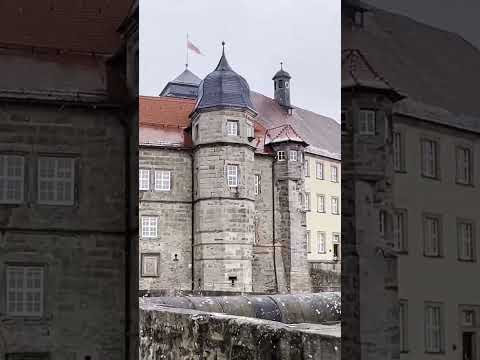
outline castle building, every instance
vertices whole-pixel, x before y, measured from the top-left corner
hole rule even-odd
[[[117,359],[138,358],[137,243],[136,205],[137,201],[136,138],[131,136],[137,132],[137,64],[135,55],[138,51],[138,2],[118,1],[113,7],[110,1],[97,1],[93,3],[61,3],[30,2],[2,4],[2,31],[0,35],[0,101],[1,105],[0,168],[0,360]],[[38,22],[39,18],[50,20]]]
[[[223,52],[216,69],[201,80],[188,70],[166,85],[159,97],[140,97],[140,161],[139,165],[140,213],[140,291],[209,290],[273,293],[304,292],[312,290],[311,261],[325,260],[327,266],[338,263],[340,253],[337,220],[321,221],[328,210],[339,222],[340,204],[340,159],[339,124],[333,120],[294,106],[290,102],[290,75],[282,68],[273,76],[274,99],[251,91],[246,80],[233,70]],[[311,203],[318,195],[325,196],[322,211],[312,208]],[[313,176],[317,163],[325,167],[325,176]],[[319,235],[318,246],[311,237],[318,231],[329,232],[329,238]],[[312,223],[320,229],[308,227],[309,212],[318,214],[319,219],[311,215]],[[315,180],[334,185],[330,188],[321,189]],[[336,241],[335,247],[327,241]]]
[[[477,165],[480,158],[480,113],[476,88],[479,82],[480,51],[459,36],[352,0],[345,3],[342,12],[342,149],[345,223],[342,223],[345,279],[342,285],[343,307],[342,349],[348,358],[365,359],[480,359],[480,295],[475,286],[480,269],[478,255],[479,198]],[[452,62],[446,54],[456,54]]]

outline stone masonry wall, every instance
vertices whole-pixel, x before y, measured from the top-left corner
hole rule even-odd
[[[177,360],[203,359],[208,360],[301,360],[305,359],[328,360],[340,360],[340,330],[338,325],[320,325],[306,324],[288,325],[272,321],[184,309],[155,307],[155,308],[143,307],[140,311],[140,360],[154,360],[158,359]]]
[[[159,275],[155,277],[144,277],[140,270],[140,290],[156,289],[183,290],[190,290],[192,286],[192,224],[192,155],[185,151],[149,148],[142,148],[140,152],[139,169],[150,169],[150,191],[139,191],[140,201],[139,213],[141,225],[141,216],[157,216],[158,230],[158,238],[142,238],[140,229],[139,263],[141,271],[142,261],[142,254],[159,254]],[[166,170],[171,171],[171,191],[154,191],[154,170]]]
[[[125,133],[119,119],[114,116],[114,110],[105,111],[82,107],[30,105],[5,104],[0,115],[0,153],[17,153],[25,157],[25,201],[20,205],[0,205],[0,291],[0,359],[4,360],[4,354],[20,352],[49,353],[51,359],[83,359],[88,355],[93,359],[116,359],[124,357],[125,331],[124,323],[125,301]],[[7,314],[5,299],[5,273],[7,265],[36,265],[44,268],[44,310],[42,315],[34,317],[11,316]],[[70,156],[76,158],[75,177],[75,203],[71,205],[42,205],[37,202],[37,160],[41,156]]]

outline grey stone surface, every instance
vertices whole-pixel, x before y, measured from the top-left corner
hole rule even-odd
[[[328,325],[299,324],[291,325],[276,322],[229,315],[203,312],[197,310],[170,308],[151,308],[143,305],[140,311],[140,358],[145,360],[162,359],[179,360],[186,359],[209,359],[282,360],[301,360],[305,359],[332,360],[340,359],[340,330],[338,324]]]

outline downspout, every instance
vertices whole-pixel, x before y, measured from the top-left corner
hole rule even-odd
[[[273,158],[272,165],[272,220],[273,224],[272,229],[272,234],[273,256],[273,267],[274,271],[275,287],[275,292],[278,293],[278,279],[277,274],[276,259],[275,228],[275,172],[274,170],[275,158]]]

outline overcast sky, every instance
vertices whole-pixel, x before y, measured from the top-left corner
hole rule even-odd
[[[338,120],[340,115],[340,0],[264,0],[260,1],[244,0],[227,1],[223,0],[140,0],[140,94],[154,96],[159,94],[168,81],[173,79],[184,70],[186,59],[186,35],[188,31],[190,40],[206,55],[200,56],[190,52],[189,69],[202,79],[215,68],[221,55],[221,41],[225,40],[227,59],[234,70],[247,79],[251,89],[273,98],[273,76],[280,67],[279,63],[283,60],[284,68],[291,74],[291,100],[295,105]]]

